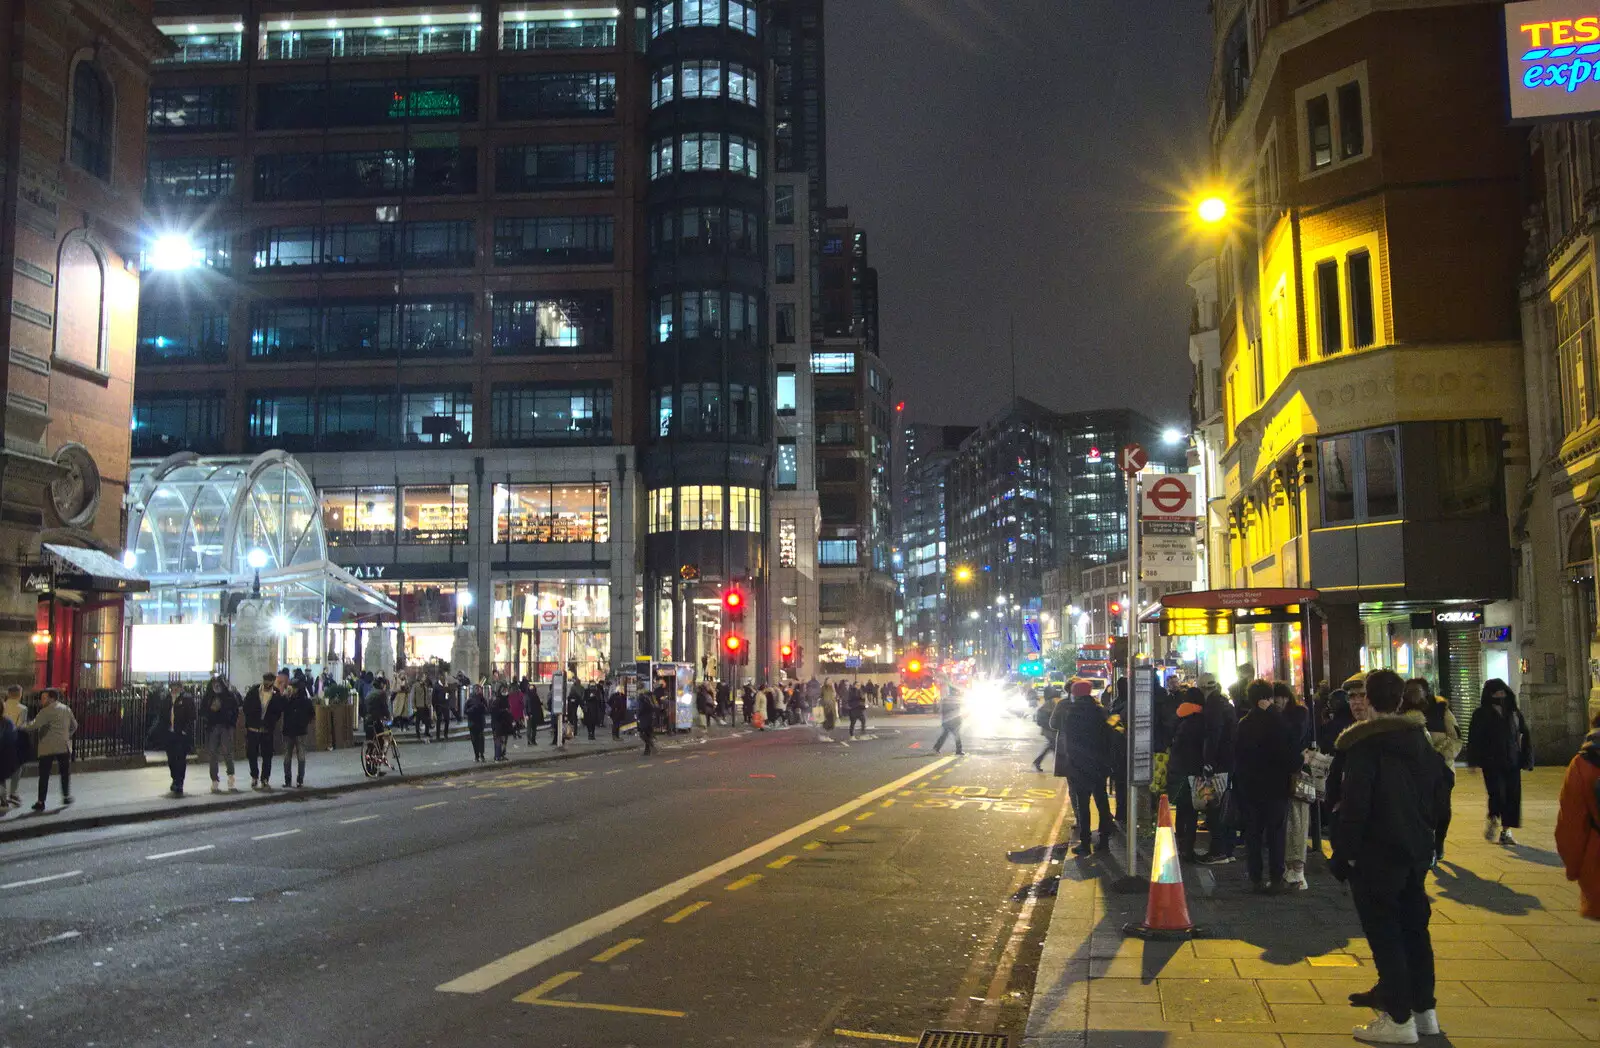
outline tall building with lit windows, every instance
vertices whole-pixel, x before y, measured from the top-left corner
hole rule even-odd
[[[632,664],[636,650],[643,512],[637,443],[654,449],[655,403],[646,404],[644,366],[687,330],[722,332],[730,350],[760,323],[759,280],[646,280],[666,252],[716,265],[745,244],[760,274],[760,52],[752,6],[737,0],[679,0],[642,7],[562,3],[287,5],[245,0],[157,0],[155,16],[174,53],[156,68],[148,106],[147,275],[141,301],[133,452],[152,459],[180,452],[248,454],[276,447],[296,453],[318,485],[333,558],[396,599],[396,648],[408,662],[449,657],[458,623],[475,626],[483,668],[539,677],[564,668],[587,678]],[[761,369],[722,384],[722,371],[695,358],[673,395],[706,392],[670,432],[720,433],[724,416],[760,446]],[[742,471],[738,494],[724,494],[722,474],[684,472],[685,492],[707,483],[694,523],[741,543],[758,540],[759,471]],[[723,179],[754,191],[738,207],[686,195],[669,207],[663,185]],[[673,121],[698,105],[747,117],[737,130],[676,126],[647,138],[646,121]],[[328,630],[331,657],[355,658],[376,623],[337,617]]]
[[[1512,523],[1524,515],[1530,448],[1515,286],[1525,264],[1540,264],[1523,231],[1527,134],[1507,122],[1503,5],[1483,3],[1225,0],[1215,3],[1210,130],[1220,184],[1248,203],[1220,232],[1216,275],[1222,409],[1220,463],[1234,588],[1310,587],[1320,594],[1313,628],[1281,623],[1240,635],[1241,659],[1300,688],[1379,666],[1432,681],[1466,725],[1488,677],[1541,685],[1525,709],[1541,746],[1570,736],[1572,715],[1588,692],[1588,649],[1517,635]],[[1581,273],[1576,255],[1551,263],[1551,292]]]

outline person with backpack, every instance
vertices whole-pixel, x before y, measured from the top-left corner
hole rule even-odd
[[[1467,752],[1469,765],[1481,769],[1488,802],[1484,839],[1507,845],[1517,844],[1511,831],[1521,825],[1521,772],[1533,768],[1531,741],[1514,694],[1504,680],[1495,677],[1483,685],[1482,704],[1474,713],[1469,726]]]
[[[1567,879],[1578,883],[1580,896],[1580,917],[1600,921],[1600,715],[1591,723],[1591,730],[1580,749],[1568,765],[1562,784],[1555,834],[1557,850],[1563,862]]]
[[[282,715],[282,730],[285,742],[285,751],[283,757],[283,787],[291,788],[291,764],[295,763],[297,772],[293,785],[303,789],[307,757],[306,738],[315,719],[315,707],[305,682],[293,684],[284,700]]]
[[[1045,757],[1051,755],[1056,750],[1057,736],[1051,725],[1051,720],[1062,693],[1059,688],[1051,686],[1046,688],[1033,716],[1034,722],[1047,742],[1032,762],[1036,771],[1043,772],[1042,762]]]

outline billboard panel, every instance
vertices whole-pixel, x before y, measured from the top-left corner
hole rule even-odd
[[[1600,111],[1600,0],[1528,0],[1505,5],[1505,24],[1510,110],[1513,120],[1547,119]]]

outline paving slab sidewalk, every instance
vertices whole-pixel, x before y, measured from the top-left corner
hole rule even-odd
[[[1331,1048],[1355,1044],[1350,1031],[1371,1013],[1348,1006],[1347,993],[1374,985],[1377,976],[1349,898],[1313,853],[1308,863],[1311,890],[1280,897],[1249,896],[1243,863],[1184,869],[1188,904],[1207,937],[1182,943],[1148,943],[1122,935],[1122,926],[1143,919],[1146,896],[1114,894],[1110,886],[1121,870],[1115,863],[1067,858],[1043,950],[1024,1048]],[[1513,848],[1483,840],[1484,796],[1478,774],[1459,771],[1445,863],[1429,880],[1443,1037],[1423,1038],[1421,1044],[1469,1048],[1593,1048],[1600,1039],[1600,922],[1579,919],[1576,886],[1566,882],[1552,839],[1562,768],[1542,768],[1524,777],[1524,825]]]
[[[516,767],[641,748],[636,736],[626,732],[620,742],[611,738],[607,727],[591,742],[582,730],[564,749],[550,745],[548,730],[541,734],[540,745],[531,746],[524,740],[512,740],[506,762],[473,762],[470,741],[463,737],[440,743],[416,743],[408,733],[401,741],[400,756],[405,772],[368,780],[360,769],[360,747],[309,753],[305,788],[282,788],[282,752],[274,757],[273,790],[256,792],[249,788],[249,766],[243,758],[235,760],[237,791],[211,794],[208,764],[190,760],[183,798],[169,798],[170,774],[164,762],[140,768],[73,775],[73,805],[63,806],[58,780],[52,779],[47,809],[41,813],[31,812],[37,781],[30,776],[21,785],[24,806],[0,817],[0,842],[38,837],[63,832],[289,801],[307,795],[325,795],[464,775],[489,774]],[[750,728],[715,726],[682,736],[658,735],[658,748],[663,751],[731,739],[751,733]],[[226,771],[220,770],[226,791]]]

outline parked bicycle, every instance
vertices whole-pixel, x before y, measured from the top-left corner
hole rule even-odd
[[[386,774],[391,767],[398,773],[403,774],[397,743],[390,727],[385,724],[370,738],[366,741],[362,751],[362,769],[367,778],[375,778]]]

